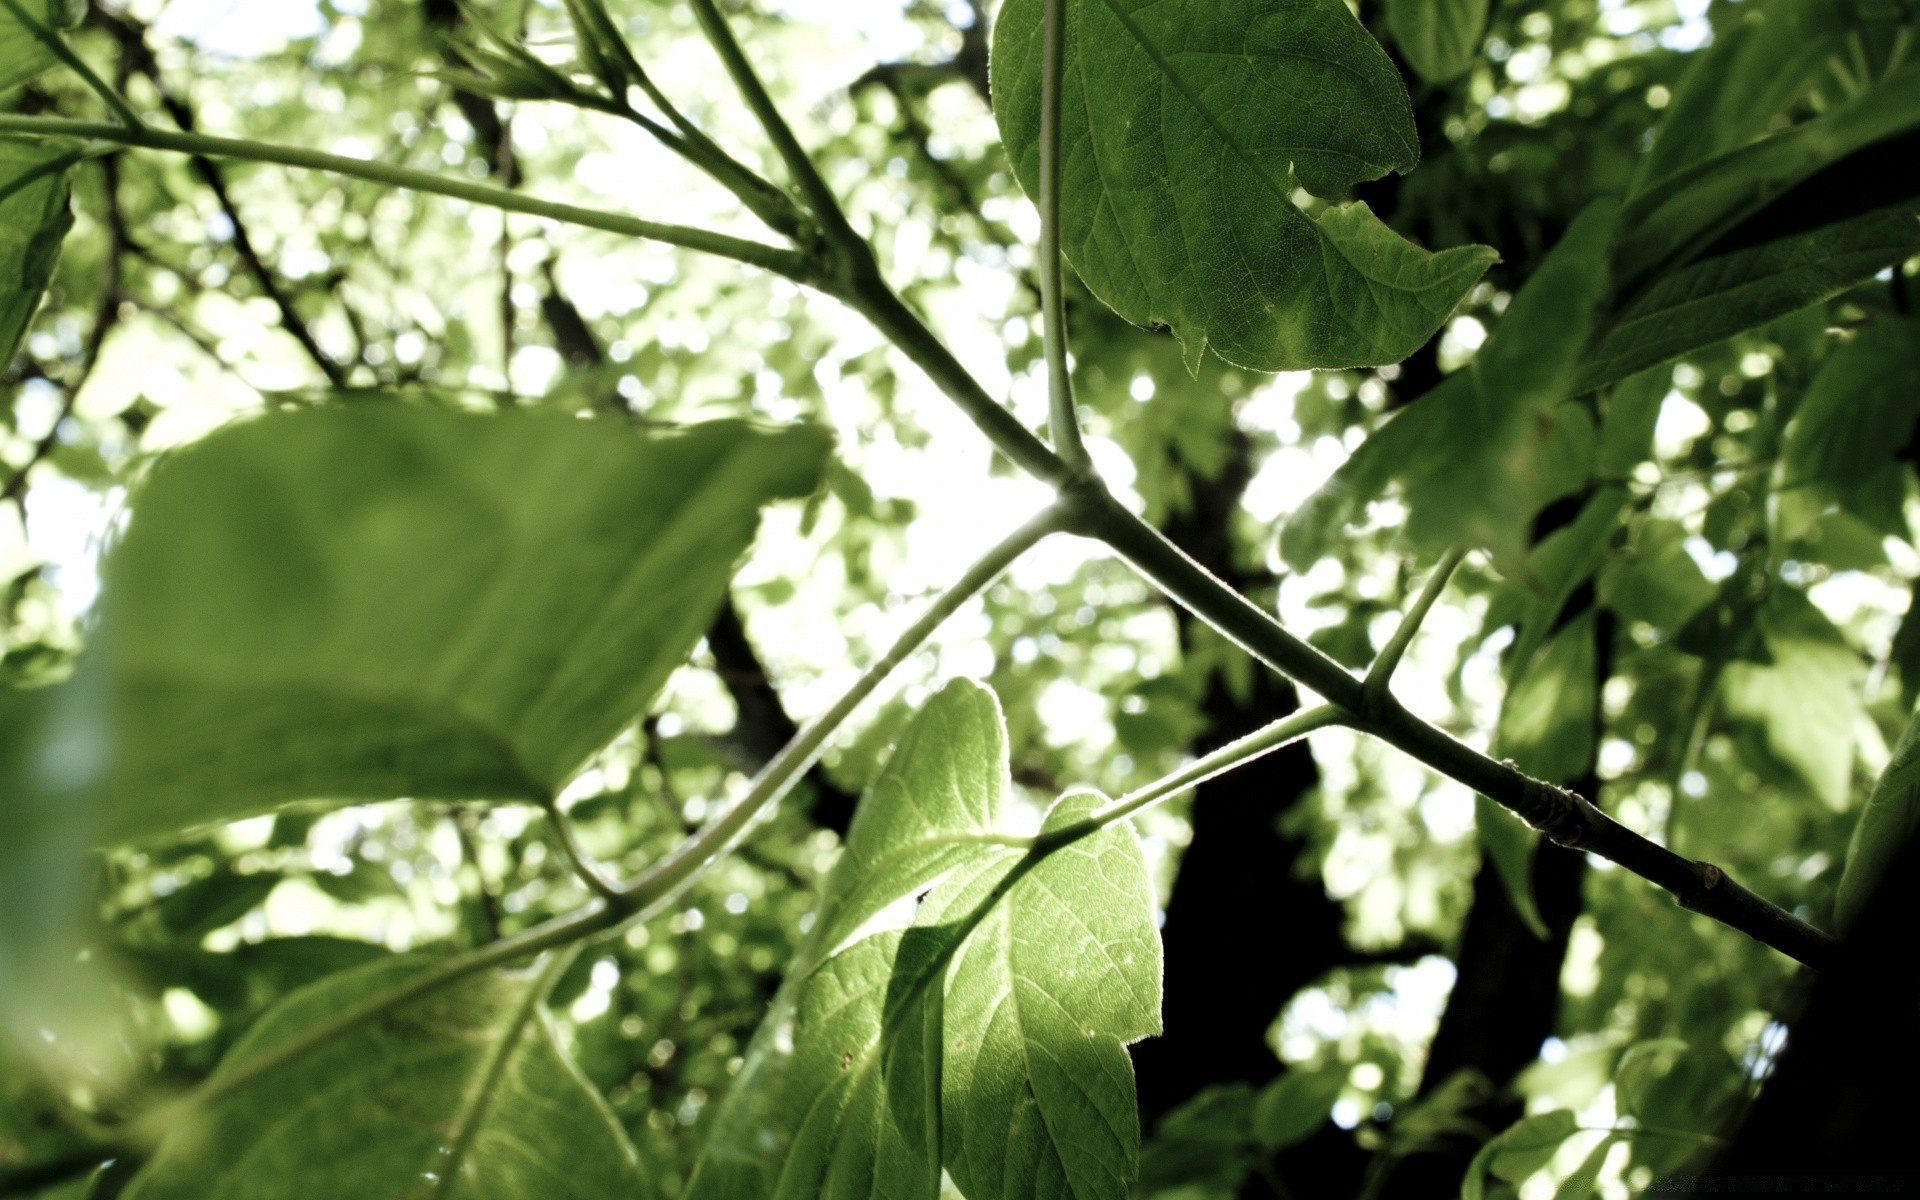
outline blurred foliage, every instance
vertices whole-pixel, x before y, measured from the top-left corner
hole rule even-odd
[[[1914,826],[1910,712],[1920,688],[1915,383],[1912,5],[1901,0],[1395,0],[1356,7],[1407,76],[1423,161],[1408,175],[1350,187],[1398,238],[1435,249],[1487,243],[1502,254],[1428,344],[1399,365],[1271,376],[1185,355],[1173,336],[1127,325],[1073,284],[1074,369],[1095,459],[1122,498],[1165,527],[1238,478],[1222,531],[1255,599],[1345,666],[1371,661],[1445,545],[1479,538],[1398,676],[1409,708],[1549,778],[1590,778],[1610,815],[1827,926],[1855,836],[1890,841]],[[907,362],[851,314],[780,279],[664,247],[319,174],[132,151],[72,156],[0,200],[0,280],[51,278],[0,381],[0,672],[8,688],[0,738],[0,1018],[0,1194],[115,1196],[145,1147],[93,1153],[103,1134],[193,1088],[278,1000],[338,973],[489,944],[587,901],[538,805],[419,799],[275,813],[101,851],[83,878],[47,865],[93,839],[29,732],[89,678],[73,666],[97,630],[98,556],[119,534],[129,493],[181,448],[260,413],[353,410],[398,389],[423,408],[589,414],[645,427],[728,418],[825,427],[837,449],[813,500],[772,509],[731,590],[765,674],[795,718],[821,712],[960,568],[1045,498],[998,460]],[[1346,913],[1353,957],[1273,1006],[1274,1083],[1210,1088],[1147,1131],[1138,1194],[1189,1199],[1262,1194],[1329,1138],[1369,1161],[1376,1180],[1450,1136],[1481,1144],[1467,1186],[1483,1195],[1636,1195],[1696,1168],[1779,1052],[1793,997],[1790,963],[1614,869],[1591,869],[1560,973],[1556,1033],[1517,1080],[1421,1080],[1484,852],[1525,907],[1531,834],[1478,826],[1473,795],[1378,744],[1335,730],[1314,739],[1321,786],[1278,820],[1310,846],[1307,867]],[[677,1195],[804,933],[841,838],[818,814],[823,791],[860,792],[941,679],[962,674],[990,683],[1006,713],[1014,808],[1033,819],[1068,786],[1124,793],[1178,766],[1209,729],[1208,694],[1250,695],[1256,666],[1216,636],[1194,633],[1124,563],[1056,538],[964,611],[830,747],[821,771],[663,912],[585,948],[552,985],[553,1040],[630,1136],[653,1189]],[[157,121],[375,159],[754,236],[751,213],[633,126],[506,81],[464,6],[427,0],[334,0],[227,8],[198,0],[99,1],[73,34],[81,55]],[[1029,428],[1045,424],[1032,217],[986,105],[985,4],[749,0],[728,11],[893,282]],[[590,857],[624,877],[678,846],[758,768],[737,685],[710,639],[557,797]],[[770,176],[777,166],[682,4],[608,0],[636,58],[701,129]],[[1624,202],[1608,287],[1544,312],[1523,291],[1593,202]],[[553,69],[577,57],[563,4],[488,0],[472,13]],[[72,72],[52,70],[0,96],[9,111],[96,115],[100,104]],[[1137,822],[1163,899],[1194,830],[1180,801]],[[1531,422],[1416,424],[1495,388],[1527,391]],[[1322,491],[1399,439],[1435,470]],[[1503,1133],[1470,1114],[1503,1088],[1532,1115]],[[1551,355],[1512,332],[1530,312],[1570,343]],[[55,264],[58,186],[71,185],[73,227]],[[12,80],[19,31],[0,22],[0,84]],[[0,171],[41,153],[0,140]],[[61,1008],[102,1037],[49,1025]],[[1689,174],[1736,155],[1743,174]],[[0,350],[16,321],[0,296]]]

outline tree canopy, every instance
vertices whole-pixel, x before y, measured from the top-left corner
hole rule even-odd
[[[1905,1147],[1920,1041],[1910,916],[1920,902],[1920,332],[1908,289],[1920,251],[1920,11],[1911,0],[1162,0],[0,0],[0,1195],[62,1200],[372,1196],[1208,1200],[1621,1197],[1916,1186]]]

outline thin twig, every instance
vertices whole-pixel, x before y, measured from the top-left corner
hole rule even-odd
[[[1064,306],[1064,257],[1061,245],[1061,151],[1062,79],[1064,68],[1066,29],[1065,0],[1045,0],[1039,149],[1040,171],[1038,204],[1040,215],[1039,270],[1042,296],[1044,353],[1047,367],[1050,429],[1055,452],[1075,472],[1090,472],[1091,461],[1084,443],[1075,408]]]

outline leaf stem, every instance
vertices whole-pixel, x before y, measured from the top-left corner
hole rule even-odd
[[[134,1119],[134,1144],[154,1144],[170,1128],[191,1114],[253,1084],[271,1072],[346,1031],[406,1003],[479,972],[557,947],[568,945],[614,927],[626,919],[626,911],[598,900],[591,904],[500,941],[439,961],[388,991],[343,1010],[230,1069],[219,1069],[194,1091]]]
[[[1020,527],[966,571],[833,705],[812,721],[769,762],[747,791],[730,809],[684,842],[651,869],[620,889],[623,903],[634,909],[647,909],[675,893],[709,864],[732,847],[762,810],[778,800],[817,759],[829,737],[860,704],[955,611],[983,589],[1035,544],[1063,527],[1063,513],[1054,505]]]
[[[72,137],[213,158],[268,163],[352,177],[412,191],[449,197],[488,207],[673,245],[734,260],[802,282],[811,282],[811,267],[806,257],[796,252],[699,228],[663,223],[532,197],[493,185],[377,162],[284,145],[143,127],[133,128],[112,123],[0,114],[0,133],[39,138]]]
[[[1194,788],[1219,775],[1283,748],[1317,730],[1343,722],[1345,714],[1335,706],[1324,704],[1298,711],[1217,749],[1159,780],[1108,804],[1090,815],[1088,820],[1104,826],[1129,817],[1155,804]]]
[[[612,903],[618,904],[623,902],[618,886],[606,878],[585,853],[579,844],[573,823],[559,808],[557,802],[549,801],[543,804],[558,843],[573,872],[591,892]]]
[[[799,237],[804,221],[791,197],[738,161],[683,114],[646,71],[605,8],[604,0],[567,0],[580,36],[590,36],[615,57],[617,67],[677,129],[678,135],[632,108],[623,92],[613,98],[618,114],[644,129],[730,191],[767,226],[788,237]]]
[[[877,279],[843,296],[932,378],[1008,458],[1042,480],[1060,487],[1073,532],[1103,540],[1158,588],[1264,664],[1313,691],[1345,713],[1345,724],[1382,740],[1505,807],[1561,845],[1599,855],[1668,890],[1681,905],[1738,930],[1806,965],[1818,967],[1831,962],[1838,940],[1739,885],[1714,864],[1687,859],[1617,823],[1584,798],[1526,775],[1511,763],[1494,760],[1408,712],[1389,694],[1369,710],[1364,683],[1336,662],[1285,629],[1276,619],[1209,573],[1111,496],[1097,478],[1081,477],[990,398],[945,346]]]
[[[820,223],[829,241],[844,253],[855,255],[858,265],[872,266],[871,246],[850,225],[836,197],[774,103],[713,0],[691,0],[695,15],[739,92],[773,144],[804,201]]]
[[[1453,573],[1464,558],[1465,550],[1453,549],[1443,556],[1421,592],[1371,666],[1363,683],[1363,703],[1369,712],[1381,709],[1389,695],[1392,677],[1428,614],[1444,590]]]
[[[1082,474],[1093,469],[1077,418],[1068,353],[1067,325],[1064,309],[1064,269],[1060,238],[1061,214],[1061,119],[1066,30],[1065,0],[1045,0],[1043,31],[1040,129],[1039,142],[1040,171],[1038,206],[1041,220],[1039,258],[1043,319],[1043,339],[1048,379],[1050,426],[1055,451],[1069,467]]]
[[[136,129],[144,128],[144,122],[126,99],[95,72],[58,32],[30,12],[17,0],[0,0],[0,5],[57,59],[76,73],[107,105],[126,126]]]

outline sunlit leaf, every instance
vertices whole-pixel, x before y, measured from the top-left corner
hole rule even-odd
[[[41,39],[4,6],[0,6],[0,92],[5,92],[27,81],[57,61]],[[69,0],[13,0],[45,28],[57,30],[78,23],[85,11],[85,4]]]
[[[937,1196],[942,1164],[970,1200],[1004,1196],[1123,1196],[1138,1153],[1138,1122],[1125,1043],[1158,1029],[1159,946],[1145,866],[1133,831],[1123,821],[1039,859],[1005,835],[1006,741],[996,701],[980,686],[956,680],[923,707],[865,797],[826,891],[819,936],[796,968],[727,1099],[691,1192],[693,1197]],[[1045,828],[1062,829],[1091,812],[1097,798],[1080,794],[1057,804]]]
[[[1299,204],[1295,189],[1334,199],[1355,183],[1413,167],[1420,153],[1405,90],[1387,57],[1340,0],[1239,0],[1196,6],[1174,6],[1138,0],[1070,0],[1062,125],[1062,243],[1069,260],[1094,293],[1135,325],[1171,327],[1195,368],[1208,348],[1231,363],[1266,370],[1395,363],[1425,342],[1495,257],[1483,246],[1429,253],[1386,228],[1363,203],[1311,211]],[[993,50],[995,112],[1019,179],[1031,195],[1037,187],[1042,0],[1010,0],[999,15]]]
[[[541,1002],[552,970],[523,974],[491,971],[451,984],[321,1042],[179,1122],[124,1194],[127,1200],[245,1196],[253,1200],[301,1200],[318,1195],[413,1195],[516,1200],[535,1195],[600,1200],[612,1196],[644,1197],[652,1192],[632,1148],[606,1104],[562,1052]],[[420,958],[390,958],[334,977],[290,997],[260,1020],[222,1061],[216,1080],[353,1006],[393,988],[424,966]]]
[[[392,405],[367,405],[264,417],[216,435],[164,464],[135,499],[132,524],[105,571],[112,659],[121,691],[119,770],[106,835],[126,839],[259,812],[289,801],[422,797],[535,799],[545,796],[641,710],[702,634],[766,501],[812,490],[827,442],[813,429],[767,432],[728,422],[644,435],[618,425],[525,412],[488,416]]]
[[[1476,1155],[1468,1169],[1461,1193],[1463,1200],[1481,1200],[1486,1196],[1489,1176],[1512,1183],[1522,1182],[1550,1161],[1564,1142],[1578,1132],[1578,1123],[1573,1113],[1562,1108],[1525,1117],[1486,1143]]]

